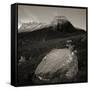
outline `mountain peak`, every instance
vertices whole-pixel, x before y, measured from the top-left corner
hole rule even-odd
[[[53,27],[53,30],[57,31],[66,32],[72,32],[74,29],[74,27],[68,19],[64,16],[55,16],[55,17],[51,23]]]

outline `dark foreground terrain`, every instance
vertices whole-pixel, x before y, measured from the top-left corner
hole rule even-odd
[[[86,82],[87,80],[87,32],[86,32],[83,30],[75,28],[71,23],[67,21],[63,23],[61,19],[61,24],[60,22],[58,26],[51,24],[50,26],[42,28],[41,29],[30,32],[19,32],[18,35],[18,75],[18,84],[21,85],[28,85],[45,84],[50,84],[51,82],[46,83],[37,79],[35,76],[35,71],[38,65],[42,60],[43,57],[54,48],[58,49],[62,48],[66,48],[66,41],[68,40],[72,40],[72,43],[70,44],[74,45],[74,49],[77,50],[78,64],[79,71],[78,72],[77,76],[71,80],[70,81],[64,80],[64,82],[63,81],[59,81],[56,83],[62,83],[81,82]]]

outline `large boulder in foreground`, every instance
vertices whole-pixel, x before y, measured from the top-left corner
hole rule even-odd
[[[66,48],[64,49],[54,49],[52,50],[45,56],[37,67],[35,71],[35,74],[38,79],[42,81],[49,82],[47,81],[52,82],[55,78],[56,82],[55,80],[54,83],[57,82],[64,82],[62,81],[66,79],[70,80],[74,78],[77,74],[78,70],[78,64],[77,57],[75,53],[70,51],[70,50]]]

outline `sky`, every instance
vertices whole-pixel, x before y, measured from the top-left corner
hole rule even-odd
[[[63,7],[64,8],[58,7],[52,7],[38,6],[21,5],[19,5],[18,8],[18,27],[20,27],[22,23],[26,23],[34,21],[39,22],[45,23],[49,23],[53,20],[55,16],[64,16],[76,27],[86,30],[86,9],[75,8],[71,8]]]

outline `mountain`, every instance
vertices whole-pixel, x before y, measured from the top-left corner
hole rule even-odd
[[[59,38],[63,37],[62,38],[74,35],[85,33],[85,31],[81,29],[75,28],[71,23],[71,22],[64,18],[60,17],[55,17],[51,23],[47,25],[48,24],[43,23],[39,23],[35,22],[31,23],[26,23],[22,24],[21,28],[18,30],[18,37],[23,39],[24,40],[25,39],[33,41],[40,41],[44,40],[45,41],[46,40]]]

